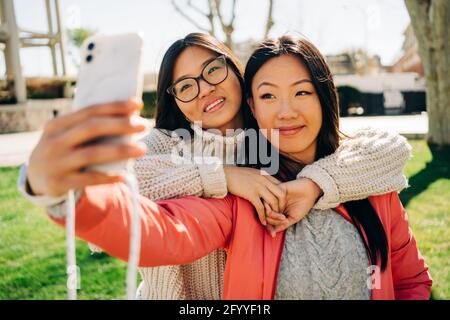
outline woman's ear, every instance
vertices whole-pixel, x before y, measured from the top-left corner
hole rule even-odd
[[[252,97],[248,97],[247,100],[247,102],[253,115],[254,115],[255,112],[254,107],[254,102]]]

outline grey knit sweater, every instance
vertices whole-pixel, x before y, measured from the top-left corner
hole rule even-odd
[[[398,135],[367,128],[358,130],[351,139],[345,139],[335,153],[312,164],[305,167],[298,176],[310,178],[320,186],[324,193],[313,208],[322,210],[336,207],[339,203],[365,198],[371,195],[382,194],[402,189],[408,185],[402,172],[404,165],[410,156],[411,148],[404,138]],[[142,140],[149,146],[147,154],[136,161],[135,166],[141,194],[153,200],[165,199],[190,195],[208,197],[224,197],[227,192],[226,181],[221,159],[217,157],[216,150],[224,149],[224,143],[236,150],[244,140],[244,133],[226,137],[203,131],[198,126],[193,126],[195,136],[191,142],[193,149],[201,152],[203,157],[210,156],[213,162],[208,164],[192,161],[184,153],[191,148],[178,138],[154,129]],[[189,265],[153,267],[140,269],[142,281],[138,291],[138,298],[145,299],[220,299],[222,294],[223,278],[226,257],[223,251],[217,250]],[[65,212],[65,201],[47,207],[47,211],[56,217],[62,217]],[[26,192],[26,188],[21,188],[22,193],[37,204],[49,205],[48,196],[45,204]],[[276,292],[282,297],[286,296],[281,289]],[[285,277],[280,269],[280,282]],[[285,246],[290,246],[291,241],[287,241]],[[301,298],[297,291],[294,296]]]
[[[342,299],[351,300],[366,300],[371,298],[371,292],[367,284],[370,274],[368,272],[369,262],[364,244],[355,227],[336,212],[331,209],[323,211],[313,209],[303,220],[287,229],[277,281],[275,299],[286,299],[319,300],[325,299],[334,300]]]

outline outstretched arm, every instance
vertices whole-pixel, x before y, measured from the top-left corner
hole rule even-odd
[[[141,140],[147,145],[147,151],[145,155],[135,160],[134,167],[139,186],[140,194],[154,201],[192,195],[216,198],[224,198],[227,193],[227,185],[223,167],[216,158],[207,159],[209,163],[197,164],[172,152],[179,140],[172,137],[156,129],[152,129],[148,135]],[[25,163],[21,168],[20,176],[18,185],[21,192],[24,196],[36,205],[44,207],[56,218],[61,218],[66,214],[67,208],[66,195],[61,197],[41,196],[35,195],[28,186],[27,173],[29,167]],[[75,196],[77,202],[81,195],[81,190],[76,190]]]
[[[228,244],[232,229],[233,209],[233,196],[228,196],[223,199],[205,199],[193,197],[153,202],[147,198],[139,196],[142,223],[141,236],[141,252],[139,265],[143,267],[174,264],[185,264],[196,260],[219,248],[225,248]],[[121,183],[110,184],[86,187],[76,209],[76,233],[77,237],[94,244],[110,254],[122,260],[127,261],[129,254],[130,226],[132,215],[131,192],[125,184]],[[64,225],[65,219],[50,218],[60,225]]]

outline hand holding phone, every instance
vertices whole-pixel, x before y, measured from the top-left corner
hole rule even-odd
[[[75,110],[93,105],[124,101],[134,97],[142,97],[142,85],[143,81],[142,66],[142,39],[138,34],[126,34],[110,36],[96,36],[88,38],[83,44],[81,57],[82,61],[79,74],[74,104]],[[124,174],[126,180],[133,193],[132,202],[132,209],[133,215],[130,228],[130,246],[129,263],[127,273],[127,299],[133,299],[136,291],[136,283],[137,267],[139,262],[140,244],[140,212],[137,198],[139,191],[137,182],[132,169],[132,160],[124,160],[110,163],[89,166],[86,170],[105,172],[115,174]],[[66,218],[67,240],[67,256],[68,266],[76,266],[75,243],[75,204],[73,191],[69,190],[69,208]],[[131,135],[105,137],[90,143],[111,144],[123,144],[132,141]],[[76,290],[68,288],[68,299],[76,299]]]
[[[83,42],[81,53],[81,62],[74,101],[74,109],[77,110],[93,105],[124,101],[134,97],[142,97],[143,74],[142,69],[142,52],[143,42],[140,35],[133,33],[114,35],[109,36],[99,35],[90,37]],[[89,171],[99,171],[117,174],[125,172],[130,163],[130,160],[123,160],[110,163],[91,166],[85,169]],[[121,136],[105,137],[92,142],[93,143],[125,143],[131,141],[134,137],[129,136]],[[133,139],[137,140],[136,135]]]

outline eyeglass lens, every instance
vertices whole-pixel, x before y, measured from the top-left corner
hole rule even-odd
[[[226,61],[224,57],[218,57],[206,65],[202,71],[200,78],[204,79],[208,84],[213,85],[219,84],[221,82],[227,77]],[[198,79],[194,78],[187,78],[178,82],[174,85],[173,92],[176,97],[182,101],[187,102],[194,99],[198,96],[199,92],[199,86]]]

